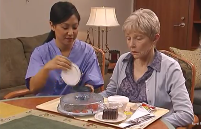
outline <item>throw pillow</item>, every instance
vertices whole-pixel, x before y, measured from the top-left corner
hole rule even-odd
[[[183,58],[184,59],[185,59],[194,64],[196,72],[195,83],[195,88],[201,88],[201,48],[199,48],[195,50],[191,51],[192,50],[182,50],[172,47],[170,47],[170,51]]]

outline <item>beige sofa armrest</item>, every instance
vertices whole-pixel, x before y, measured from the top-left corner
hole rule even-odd
[[[17,97],[21,97],[27,95],[32,94],[30,90],[28,89],[22,89],[24,90],[20,90],[11,92],[4,96],[4,99],[9,99]]]

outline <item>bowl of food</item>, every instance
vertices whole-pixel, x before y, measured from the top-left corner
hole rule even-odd
[[[108,97],[108,102],[118,102],[123,104],[123,110],[125,110],[127,105],[129,101],[129,98],[125,96],[115,95],[116,96],[112,96]]]

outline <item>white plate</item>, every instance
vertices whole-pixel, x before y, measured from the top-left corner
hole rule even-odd
[[[76,64],[72,63],[72,66],[70,70],[63,71],[61,72],[61,76],[65,83],[70,86],[74,86],[80,81],[81,73],[79,68]]]
[[[95,119],[102,122],[113,123],[117,123],[122,121],[126,119],[127,117],[124,113],[120,113],[119,111],[118,116],[118,118],[114,120],[102,119],[103,112],[98,112],[100,113],[95,114]]]

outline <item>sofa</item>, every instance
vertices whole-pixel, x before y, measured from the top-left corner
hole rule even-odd
[[[26,88],[25,83],[25,76],[28,65],[28,64],[30,57],[31,54],[34,48],[42,44],[46,38],[47,36],[47,34],[42,34],[44,35],[40,35],[32,37],[21,37],[5,39],[0,39],[0,45],[1,43],[0,52],[0,69],[1,67],[0,74],[0,99],[3,99],[4,96],[9,93],[13,91],[24,89]]]
[[[46,34],[43,34],[31,37],[21,37],[5,39],[0,39],[0,46],[1,44],[0,51],[0,69],[1,67],[0,74],[0,101],[6,95],[11,92],[19,90],[26,89],[25,82],[25,78],[26,72],[31,54],[35,47],[40,46],[44,42],[48,35],[48,33],[44,33]],[[81,35],[78,35],[78,39],[83,40],[85,40],[86,34],[81,33]],[[105,62],[105,69],[107,69],[109,62]]]
[[[193,104],[194,114],[198,115],[201,123],[201,45],[200,47],[194,50],[182,50],[172,47],[170,47],[170,51],[183,58],[187,60],[192,63],[195,67],[196,74],[195,81],[194,97]]]

